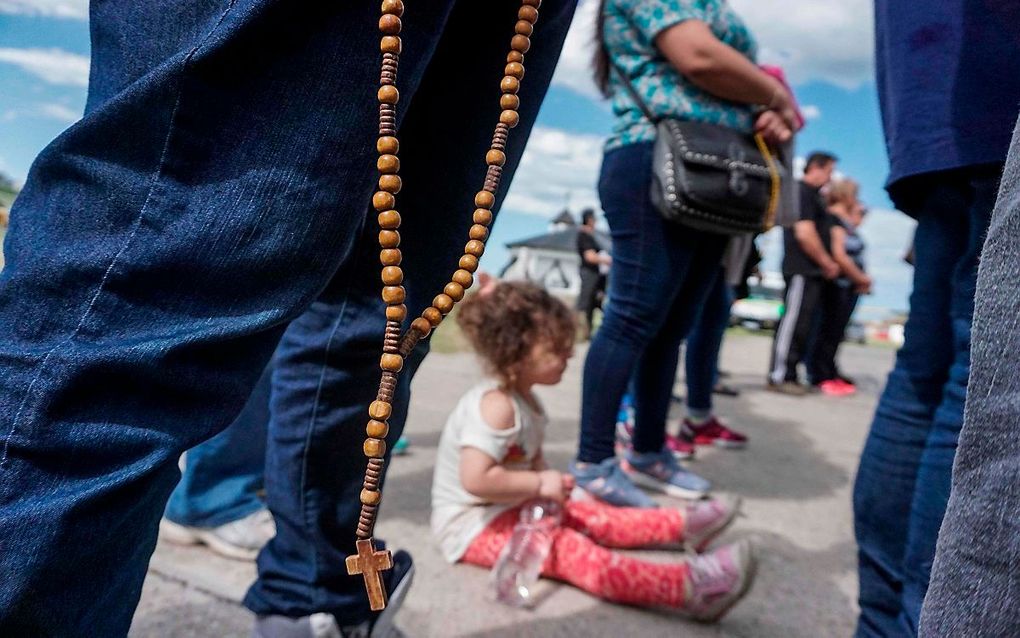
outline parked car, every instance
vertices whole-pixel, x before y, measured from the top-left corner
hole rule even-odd
[[[752,330],[775,329],[784,310],[783,302],[785,283],[780,274],[767,272],[759,276],[753,276],[748,280],[750,296],[735,302],[731,310],[731,325],[738,325]]]

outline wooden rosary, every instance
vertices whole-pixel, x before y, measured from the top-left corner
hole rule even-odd
[[[382,372],[377,399],[370,404],[364,452],[368,459],[360,500],[362,505],[357,529],[356,554],[348,557],[346,563],[348,574],[363,575],[372,611],[386,607],[386,592],[381,572],[393,568],[390,551],[375,551],[373,533],[381,498],[380,483],[386,449],[385,439],[398,377],[405,359],[422,339],[441,323],[472,284],[493,218],[492,209],[500,182],[509,130],[518,124],[519,90],[524,73],[523,58],[529,47],[541,0],[522,0],[502,80],[501,113],[485,161],[488,166],[483,186],[474,199],[473,223],[459,266],[443,290],[404,333],[403,325],[407,315],[402,273],[399,229],[402,218],[396,209],[396,195],[401,188],[396,130],[396,106],[400,98],[395,83],[402,45],[400,35],[403,0],[382,0],[380,21],[382,62],[379,88],[378,191],[373,195],[372,206],[378,213],[382,289],[382,296],[387,305],[384,344],[380,365]]]

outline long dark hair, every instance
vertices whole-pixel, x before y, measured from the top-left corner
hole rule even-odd
[[[593,77],[595,84],[604,97],[610,97],[609,83],[610,63],[608,52],[606,48],[604,35],[605,21],[604,15],[607,0],[600,0],[595,21],[594,38],[595,52],[592,59]]]

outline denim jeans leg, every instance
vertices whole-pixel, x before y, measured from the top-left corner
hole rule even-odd
[[[981,258],[973,323],[972,360],[965,420],[954,465],[951,495],[941,529],[929,587],[920,619],[920,635],[934,637],[1020,635],[1020,616],[1016,613],[1018,597],[1016,567],[1020,557],[1020,505],[1017,486],[1020,475],[1020,437],[1016,437],[1020,394],[1020,331],[1016,330],[1020,280],[1015,276],[1020,233],[1020,129],[1016,128],[1002,180],[1002,185]]]
[[[317,300],[339,269],[348,272],[364,228],[375,180],[378,5],[363,3],[284,3],[282,0],[189,3],[95,3],[91,13],[93,68],[86,116],[47,147],[35,162],[13,212],[0,276],[0,323],[8,333],[0,345],[0,635],[126,635],[165,507],[178,477],[177,458],[187,450],[226,428],[242,409],[287,325]],[[472,197],[456,169],[476,162],[480,184],[484,170],[481,150],[469,156],[458,147],[462,134],[474,120],[449,104],[433,105],[431,125],[446,135],[442,143],[421,151],[449,161],[432,184],[456,184],[468,226]],[[564,3],[545,3],[521,96],[532,119],[570,16]],[[446,12],[434,3],[409,11],[403,26],[407,54],[401,60],[401,88],[415,87],[441,34]],[[471,72],[471,77],[493,77],[489,99],[497,103],[505,49],[483,76],[472,64],[478,52],[463,53],[462,66],[448,67],[446,71],[475,96],[485,94],[449,67]],[[415,211],[425,225],[452,206]],[[517,8],[499,4],[509,25]]]
[[[266,368],[240,414],[227,428],[215,436],[186,452],[181,480],[171,495],[164,515],[167,519],[185,526],[213,528],[240,519],[266,507],[259,493],[263,489],[269,416],[270,380],[272,365]]]
[[[600,329],[593,340],[585,361],[582,396],[581,425],[578,459],[583,462],[597,463],[614,456],[615,420],[622,397],[636,369],[640,355],[665,325],[673,304],[687,280],[687,275],[707,234],[684,229],[663,220],[651,203],[649,195],[652,143],[638,143],[611,150],[604,156],[599,185],[600,199],[611,229],[613,244],[613,265],[610,280],[609,303]]]
[[[687,338],[684,357],[685,361],[687,392],[686,402],[689,410],[704,412],[712,410],[712,391],[718,379],[718,361],[722,343],[729,321],[732,302],[732,290],[726,281],[725,272],[721,269]]]
[[[259,578],[245,597],[245,605],[257,614],[304,615],[323,611],[335,615],[342,626],[360,622],[370,614],[362,578],[347,576],[344,560],[354,549],[365,460],[362,450],[368,406],[377,391],[384,318],[380,292],[377,229],[373,218],[357,251],[306,313],[291,324],[283,338],[274,375],[267,471],[267,498],[277,524],[277,534],[258,557]],[[406,35],[404,57],[430,59],[423,77],[413,91],[397,82],[407,106],[399,126],[402,187],[396,204],[403,217],[401,246],[408,308],[412,317],[421,312],[449,280],[463,251],[471,221],[475,191],[482,187],[487,168],[482,160],[491,143],[490,106],[499,100],[498,80],[504,68],[507,42],[501,36],[518,12],[518,3],[456,2],[446,16],[431,5],[407,5],[404,26],[440,20],[434,31],[443,35],[432,44],[423,34]],[[520,122],[509,137],[500,201],[518,164],[558,57],[575,6],[570,1],[545,1],[528,58],[528,72],[521,89]],[[424,344],[405,364],[397,391],[387,441],[394,444],[404,427],[411,378],[428,348]],[[467,78],[493,82],[491,93]],[[384,497],[381,515],[393,514]]]
[[[920,462],[916,487],[910,511],[910,521],[904,560],[904,581],[900,624],[911,635],[916,635],[922,604],[927,591],[931,569],[935,554],[937,537],[949,498],[952,469],[963,420],[970,366],[971,328],[979,260],[995,200],[1000,171],[996,168],[973,175],[969,181],[970,205],[967,218],[967,249],[958,260],[950,283],[952,295],[950,314],[953,337],[953,359],[942,395],[942,401],[936,411]]]
[[[861,458],[854,490],[855,532],[858,548],[861,613],[856,636],[902,636],[898,618],[902,609],[903,569],[912,505],[920,464],[953,359],[952,290],[946,283],[953,280],[956,265],[967,250],[967,187],[962,180],[949,178],[925,194],[924,205],[918,213],[918,225],[915,240],[916,263],[910,313],[905,329],[905,341],[881,396]]]

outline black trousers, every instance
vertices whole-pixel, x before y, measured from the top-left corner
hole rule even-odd
[[[839,378],[839,371],[836,359],[839,346],[844,341],[845,332],[857,303],[859,296],[851,286],[842,286],[832,281],[824,281],[818,307],[818,321],[813,348],[807,360],[809,379],[811,383],[816,385],[824,381]]]
[[[787,381],[798,381],[797,367],[805,358],[815,316],[826,281],[822,276],[792,275],[786,277],[786,289],[784,299],[785,311],[777,327],[773,347],[769,379],[771,383],[778,384]]]

